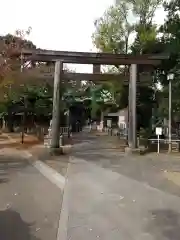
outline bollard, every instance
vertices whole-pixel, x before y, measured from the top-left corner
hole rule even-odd
[[[111,127],[110,132],[111,137],[113,134],[113,129]]]
[[[62,146],[63,146],[63,135],[61,134],[59,138],[59,145]]]
[[[68,138],[70,138],[70,129],[68,127]]]

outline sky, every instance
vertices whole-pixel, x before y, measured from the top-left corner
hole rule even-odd
[[[37,47],[45,49],[77,51],[91,51],[95,50],[93,46],[91,37],[94,30],[94,20],[101,16],[106,9],[116,1],[114,0],[53,0],[49,1],[39,0],[33,0],[29,1],[23,0],[1,0],[0,29],[0,34],[14,33],[18,29],[22,29],[26,30],[30,26],[33,28],[29,37]],[[79,72],[92,72],[92,66],[78,65],[80,66],[75,65],[74,68]],[[159,9],[156,14],[156,19],[160,25],[163,22],[165,14],[162,9]]]

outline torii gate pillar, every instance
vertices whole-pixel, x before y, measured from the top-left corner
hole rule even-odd
[[[137,64],[131,64],[130,68],[130,72],[129,89],[129,118],[128,135],[128,142],[129,148],[134,149],[138,148],[137,147],[137,116],[136,105],[137,83],[137,75],[138,77],[137,70]]]
[[[61,61],[56,61],[55,65],[54,80],[54,87],[53,100],[53,104],[52,123],[52,133],[51,148],[57,149],[58,148],[59,148],[60,129],[60,116],[61,98],[61,86],[63,71],[63,62]]]

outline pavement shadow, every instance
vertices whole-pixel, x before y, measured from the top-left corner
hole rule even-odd
[[[0,180],[0,184],[3,183],[7,183],[9,180],[7,177],[3,178],[1,176]]]
[[[5,240],[41,240],[39,239],[31,233],[31,225],[23,221],[20,215],[20,214],[13,210],[8,210],[10,209],[4,211],[0,211],[0,239]]]
[[[81,158],[89,162],[95,163],[103,168],[108,169],[112,171],[128,177],[128,178],[133,179],[140,182],[145,182],[149,184],[149,185],[153,187],[180,197],[180,184],[176,184],[180,182],[180,161],[175,160],[167,160],[163,159],[159,160],[146,157],[142,156],[126,156],[115,150],[113,151],[97,150],[99,151],[84,151],[84,153],[82,149],[80,153],[80,151],[73,153],[73,156]],[[179,173],[179,177],[173,181],[167,178],[167,174],[175,171]]]
[[[151,212],[151,220],[148,224],[148,232],[150,232],[154,237],[154,239],[161,240],[179,240],[180,238],[180,213],[176,213],[175,211],[167,209],[164,210],[155,210]]]
[[[28,162],[27,160],[17,156],[0,156],[0,184],[3,183],[5,183],[9,181],[9,174],[14,171],[19,171],[28,166]]]

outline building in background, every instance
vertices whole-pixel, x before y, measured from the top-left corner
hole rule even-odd
[[[116,120],[118,128],[123,129],[127,129],[128,123],[128,108],[124,108],[126,109],[122,109],[115,113],[108,113],[107,115],[108,117],[112,117],[116,118]]]

